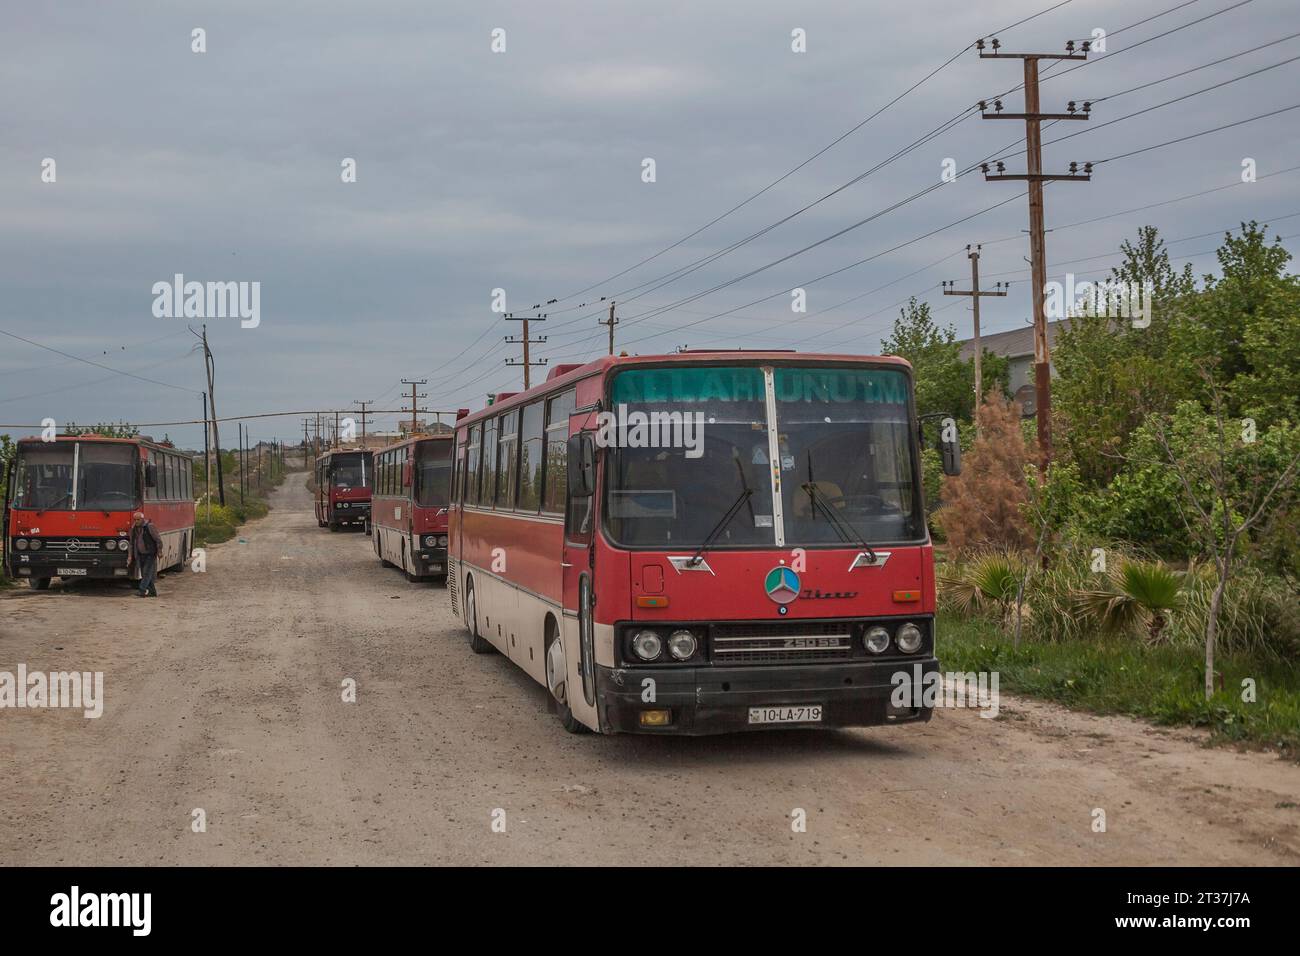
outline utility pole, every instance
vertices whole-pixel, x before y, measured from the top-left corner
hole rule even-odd
[[[419,398],[427,397],[427,393],[417,393],[416,388],[420,385],[427,384],[427,380],[409,380],[403,379],[401,384],[406,384],[411,386],[411,405],[409,410],[412,414],[411,429],[410,436],[414,436],[418,430],[418,414],[419,410],[418,401]]]
[[[340,412],[336,410],[334,414],[335,418],[333,439],[333,443],[332,447],[337,448],[341,447],[340,434]]]
[[[599,324],[608,326],[608,354],[612,356],[614,353],[614,327],[619,321],[615,316],[615,302],[611,301],[609,308],[609,314],[608,319],[597,320]]]
[[[374,404],[374,400],[366,401],[354,400],[354,404],[361,406],[360,414],[361,418],[362,434],[361,447],[366,447],[367,406]]]
[[[244,443],[242,423],[238,423],[238,443],[240,490],[240,495],[241,509],[245,501],[245,482],[246,472],[244,460]]]
[[[206,391],[203,395],[203,404],[205,431],[204,440],[205,464],[205,483],[206,517],[210,523],[211,511],[211,461],[210,446],[209,419],[207,407],[207,394]]]
[[[214,394],[214,360],[206,336],[206,324],[203,324],[200,337],[204,354],[208,399],[207,406],[210,410],[211,416],[212,443],[216,458],[218,493],[220,504],[225,505],[223,469],[217,417]]]
[[[304,460],[304,469],[310,468],[311,463],[308,456],[309,442],[309,433],[310,419],[304,417],[303,422],[303,441],[302,445]]]
[[[975,407],[977,411],[983,398],[982,381],[982,348],[980,334],[980,298],[986,296],[1007,296],[1007,291],[1002,282],[998,282],[992,291],[980,291],[978,266],[981,245],[968,245],[966,247],[971,266],[971,291],[955,290],[952,280],[943,282],[943,295],[970,296],[973,300],[973,331]],[[975,415],[976,423],[978,428],[978,416]]]
[[[1092,164],[1086,163],[1082,174],[1077,173],[1079,163],[1071,162],[1069,174],[1043,174],[1042,169],[1041,121],[1046,120],[1086,120],[1090,118],[1091,102],[1084,102],[1082,112],[1077,111],[1074,100],[1069,102],[1066,113],[1040,113],[1039,86],[1039,60],[1087,60],[1092,41],[1084,40],[1077,51],[1074,40],[1066,42],[1066,53],[1037,53],[1015,54],[1000,52],[1000,42],[995,38],[991,41],[992,52],[985,52],[985,42],[981,39],[976,42],[979,57],[1017,59],[1023,60],[1025,112],[1017,114],[1003,113],[1001,100],[994,100],[994,112],[989,114],[985,101],[980,102],[982,118],[1021,120],[1025,121],[1027,169],[1026,174],[1004,174],[1005,165],[998,161],[996,174],[989,174],[989,163],[981,164],[986,181],[1024,181],[1028,183],[1033,313],[1034,320],[1036,412],[1041,471],[1045,471],[1052,460],[1050,358],[1045,311],[1046,261],[1044,229],[1043,181],[1090,181]]]
[[[505,363],[510,366],[523,365],[523,385],[525,390],[530,389],[530,368],[534,366],[545,366],[549,360],[545,359],[533,362],[530,358],[530,344],[541,344],[546,342],[546,337],[542,336],[536,339],[531,339],[529,335],[529,321],[545,321],[548,315],[538,314],[532,317],[516,316],[512,313],[506,313],[503,318],[509,321],[521,321],[523,334],[518,338],[510,336],[505,337],[504,341],[511,344],[522,344],[522,362],[506,358]]]

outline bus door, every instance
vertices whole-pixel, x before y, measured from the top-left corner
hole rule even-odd
[[[571,414],[567,450],[567,486],[562,563],[564,617],[572,621],[576,617],[577,671],[583,685],[568,696],[574,705],[580,691],[589,706],[595,703],[594,612],[594,549],[597,501],[596,460],[596,412],[589,410]]]

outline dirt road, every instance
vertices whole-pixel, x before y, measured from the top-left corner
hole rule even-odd
[[[89,587],[0,593],[0,669],[104,671],[105,711],[99,720],[68,710],[0,710],[0,864],[99,864],[751,863],[838,864],[1295,864],[1300,857],[1300,768],[1272,757],[1203,748],[1196,733],[1162,731],[1122,719],[1081,716],[1052,706],[1004,699],[999,719],[982,719],[973,711],[942,710],[929,725],[818,733],[780,732],[700,739],[569,736],[547,711],[544,691],[500,656],[473,656],[439,585],[412,584],[374,559],[369,537],[318,530],[299,474],[276,493],[272,514],[208,553],[208,571],[163,577],[158,601],[141,601],[126,591]],[[341,681],[356,679],[357,702],[343,703]],[[795,808],[806,810],[806,833],[791,829]],[[1095,808],[1105,810],[1106,833],[1093,832]],[[203,810],[207,832],[193,832],[194,810]]]

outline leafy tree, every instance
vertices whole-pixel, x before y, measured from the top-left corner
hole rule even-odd
[[[960,359],[961,345],[952,326],[941,327],[933,320],[929,304],[913,297],[895,320],[892,335],[882,341],[881,353],[899,356],[908,360],[914,368],[917,411],[919,415],[936,414],[952,415],[963,421],[971,421],[974,410],[974,359]],[[1009,378],[1009,362],[1005,357],[997,356],[985,349],[982,353],[982,377],[985,388],[998,387],[1004,394]]]
[[[122,423],[101,423],[91,426],[81,426],[69,421],[64,427],[64,433],[71,436],[84,435],[97,435],[105,437],[126,438],[136,437],[139,433],[138,427]]]

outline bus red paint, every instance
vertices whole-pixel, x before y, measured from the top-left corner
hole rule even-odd
[[[891,696],[898,674],[921,675],[939,670],[934,650],[935,566],[925,518],[911,368],[903,359],[772,352],[690,352],[666,356],[608,357],[580,366],[557,366],[544,383],[458,421],[449,540],[449,597],[477,652],[499,651],[550,690],[567,730],[701,734],[784,726],[810,728],[928,721],[931,708],[899,704]]]
[[[133,512],[141,511],[155,524],[164,544],[158,560],[159,570],[180,570],[189,558],[194,542],[195,515],[191,458],[171,446],[142,438],[125,439],[86,435],[58,437],[50,442],[34,437],[20,440],[6,483],[4,522],[4,562],[11,577],[27,579],[36,590],[48,588],[52,579],[77,580],[86,578],[139,580],[138,564],[128,567],[128,536]]]
[[[358,525],[369,528],[373,471],[372,451],[367,449],[334,449],[323,454],[315,460],[315,510],[318,526],[337,531],[344,525]]]
[[[427,577],[445,577],[451,464],[452,435],[413,437],[374,453],[375,479],[371,506],[374,553],[385,565],[400,567],[411,581]]]

